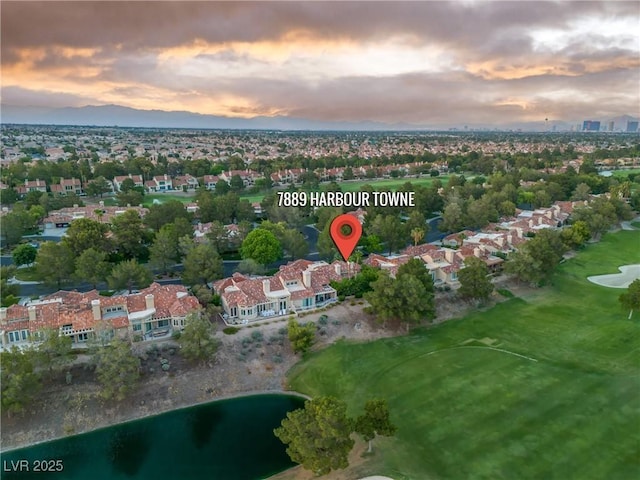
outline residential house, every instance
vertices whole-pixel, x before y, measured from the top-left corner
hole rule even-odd
[[[120,192],[122,183],[127,179],[131,179],[136,187],[144,187],[144,183],[142,175],[134,175],[130,174],[125,176],[118,176],[114,177],[113,182],[114,187],[115,191]]]
[[[223,317],[228,324],[248,323],[274,316],[282,316],[322,307],[337,300],[336,290],[330,285],[330,281],[338,281],[357,272],[360,267],[356,264],[335,261],[331,264],[322,261],[314,262],[306,260],[297,260],[281,267],[276,274],[270,277],[250,277],[237,273],[232,276],[214,283],[214,290],[220,295],[224,312]]]
[[[219,181],[219,177],[214,175],[205,175],[203,178],[203,184],[206,189],[211,191],[215,190],[217,182]]]
[[[78,178],[64,179],[60,179],[60,183],[58,184],[51,185],[51,192],[56,194],[63,195],[73,194],[80,195],[84,195],[81,182]]]
[[[103,335],[108,339],[114,336],[136,338],[144,340],[170,336],[173,330],[180,330],[184,328],[186,315],[191,312],[198,311],[200,307],[196,297],[189,294],[183,285],[161,285],[154,283],[138,293],[108,297],[103,297],[95,290],[85,293],[70,291],[59,291],[40,300],[30,302],[26,305],[13,305],[7,308],[0,308],[0,338],[2,348],[29,346],[41,340],[41,332],[48,328],[58,330],[60,334],[70,337],[74,345],[84,345],[92,336]]]
[[[35,181],[31,181],[27,180],[24,181],[24,185],[18,185],[16,188],[16,192],[21,195],[23,195],[32,191],[39,191],[45,193],[47,192],[47,183],[43,180],[36,179]]]
[[[173,181],[173,188],[180,190],[191,191],[196,190],[199,186],[198,179],[188,174],[184,175],[175,177]]]
[[[56,228],[65,228],[69,226],[74,219],[86,218],[103,223],[110,223],[115,216],[122,214],[128,210],[136,210],[140,216],[144,217],[149,209],[140,206],[132,207],[112,207],[114,206],[105,207],[102,202],[99,207],[93,206],[88,206],[80,207],[76,205],[49,212],[49,215],[43,219],[42,223],[45,230]]]
[[[174,189],[173,183],[173,179],[169,176],[165,174],[160,176],[154,176],[152,180],[145,182],[145,186],[152,192],[159,192],[170,191]]]

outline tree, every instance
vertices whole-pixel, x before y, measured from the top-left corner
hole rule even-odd
[[[123,400],[134,387],[139,377],[140,360],[132,352],[129,343],[117,338],[113,338],[109,345],[95,349],[94,360],[96,367],[96,372],[97,378],[102,387],[101,392],[101,396],[106,399]]]
[[[2,226],[1,233],[5,240],[6,245],[10,247],[20,242],[21,238],[31,229],[34,227],[33,220],[26,210],[22,209],[13,209],[15,210],[7,214],[2,217]]]
[[[316,329],[315,325],[311,322],[305,325],[303,325],[297,322],[292,318],[290,318],[288,324],[288,337],[294,353],[299,353],[297,352],[305,353],[311,346],[314,342]]]
[[[434,287],[432,275],[421,260],[417,258],[413,258],[399,267],[395,278],[402,280],[403,276],[410,275],[416,278],[421,282],[433,303],[433,297]]]
[[[231,177],[229,185],[231,190],[237,192],[238,192],[244,189],[244,182],[242,178],[238,175],[236,174]]]
[[[139,214],[136,210],[130,209],[115,217],[112,222],[112,230],[114,237],[114,245],[116,250],[126,259],[139,258],[144,254],[148,237]]]
[[[218,346],[216,341],[213,337],[214,331],[214,327],[206,316],[196,312],[191,312],[186,316],[185,323],[185,327],[179,339],[182,354],[191,362],[199,361],[203,362],[211,359],[217,351]]]
[[[86,218],[82,218],[71,221],[71,224],[61,242],[69,247],[75,256],[80,256],[86,249],[93,248],[105,252],[109,252],[111,248],[107,235],[109,229],[108,225]]]
[[[37,249],[33,246],[29,244],[22,244],[17,246],[12,253],[13,261],[16,266],[27,265],[32,263],[35,261],[37,254]]]
[[[488,277],[489,271],[486,263],[477,257],[473,256],[465,259],[465,267],[458,272],[458,278],[460,285],[458,292],[463,298],[479,300],[482,303],[486,301],[493,291],[493,285]]]
[[[634,310],[640,309],[640,279],[635,279],[629,286],[626,292],[619,296],[619,300],[623,307],[630,310],[629,314],[628,319],[631,319]]]
[[[0,267],[0,306],[4,307],[8,307],[19,302],[19,297],[18,296],[20,292],[19,285],[13,284],[9,285],[7,280],[14,276],[16,268],[13,264],[10,266],[6,266]]]
[[[85,188],[85,192],[90,196],[98,196],[98,194],[101,198],[103,194],[111,191],[111,187],[108,181],[103,177],[101,176],[96,178],[87,184]]]
[[[370,233],[377,236],[386,246],[389,254],[406,245],[407,237],[406,227],[396,215],[377,215],[370,227]]]
[[[222,278],[223,270],[223,264],[222,259],[213,246],[205,243],[196,246],[190,249],[184,260],[184,271],[182,277],[184,283],[188,285],[207,284],[217,279]]]
[[[322,230],[318,236],[317,247],[319,254],[322,259],[329,260],[334,259],[338,255],[338,251],[331,237],[330,232],[330,222],[327,222]]]
[[[127,288],[129,293],[131,293],[135,285],[138,289],[145,288],[151,284],[152,278],[150,273],[144,266],[139,264],[134,258],[120,263],[114,267],[108,279],[109,286],[113,289],[117,290]]]
[[[121,182],[120,187],[120,191],[123,192],[128,192],[134,189],[136,185],[132,178],[126,178]]]
[[[346,416],[346,404],[332,397],[320,397],[305,402],[305,407],[288,413],[286,417],[282,422],[280,427],[275,429],[274,433],[287,447],[286,452],[293,461],[302,465],[305,469],[313,471],[317,475],[324,475],[335,469],[347,468],[348,464],[348,455],[355,442],[350,437],[352,430],[352,421]]]
[[[221,179],[216,182],[215,190],[214,191],[215,195],[224,195],[230,191],[231,189],[230,185],[224,180]]]
[[[571,198],[571,200],[577,201],[581,201],[588,200],[589,196],[591,192],[591,188],[585,183],[581,183],[577,185]]]
[[[374,289],[363,296],[369,302],[379,321],[397,320],[409,323],[420,323],[423,319],[431,320],[435,315],[432,295],[427,292],[422,282],[413,275],[408,274],[394,279],[383,273],[372,285]]]
[[[569,249],[580,247],[589,239],[591,235],[588,224],[584,221],[579,220],[575,222],[569,227],[561,230],[561,238],[563,242],[567,247]]]
[[[289,255],[291,259],[296,259],[303,258],[309,253],[309,246],[303,234],[294,229],[285,229],[281,242],[284,252]]]
[[[424,229],[418,228],[413,228],[411,231],[411,236],[414,243],[414,246],[417,246],[423,239],[425,235],[425,233]]]
[[[41,362],[43,366],[48,366],[50,372],[55,366],[63,365],[71,360],[72,348],[72,341],[71,337],[61,334],[58,329],[50,328],[40,332],[40,335],[43,340],[37,348],[41,358]]]
[[[119,192],[116,196],[117,204],[122,207],[140,205],[144,202],[144,194],[137,190],[133,189],[132,190]]]
[[[18,199],[18,195],[14,188],[10,188],[0,189],[0,204],[5,205],[11,205],[15,203]]]
[[[94,248],[87,248],[80,256],[76,258],[75,265],[75,276],[81,280],[91,283],[94,289],[97,287],[98,282],[106,281],[111,269],[111,265],[107,260],[107,256],[106,252],[98,250]]]
[[[520,249],[511,255],[505,266],[505,271],[516,276],[521,280],[536,285],[540,284],[543,280],[548,280],[558,264],[567,248],[562,241],[559,232],[551,229],[545,229],[539,231],[536,236],[520,247]]]
[[[50,285],[54,285],[60,288],[61,284],[69,279],[74,271],[74,253],[63,243],[45,242],[41,244],[36,257],[36,271],[39,277],[46,283]]]
[[[36,396],[41,387],[38,374],[35,371],[35,361],[34,350],[22,351],[15,346],[9,350],[5,350],[0,353],[0,362],[3,366],[0,370],[1,398],[2,409],[10,413],[21,412]]]
[[[184,204],[177,200],[170,200],[161,204],[155,204],[150,206],[149,209],[144,218],[144,223],[150,228],[158,232],[165,224],[174,223],[180,218],[185,220],[190,224],[192,215],[187,211]]]
[[[282,257],[283,253],[281,244],[273,233],[262,228],[258,228],[249,233],[243,242],[241,248],[241,255],[244,260],[250,258],[263,265],[271,264]]]
[[[165,224],[156,235],[153,243],[150,248],[150,264],[165,274],[176,264],[176,258],[178,255],[178,239],[174,237],[170,229],[167,229]]]
[[[229,250],[229,233],[226,227],[222,223],[214,220],[211,224],[210,229],[206,236],[218,252],[223,253]]]
[[[464,217],[462,208],[458,202],[450,202],[445,208],[442,217],[442,221],[438,228],[444,232],[458,232],[464,228]]]
[[[364,409],[364,414],[358,417],[355,422],[355,431],[361,435],[368,444],[368,452],[372,452],[372,441],[376,435],[391,436],[395,434],[397,427],[390,422],[388,406],[386,400],[380,399],[374,399],[366,402]]]

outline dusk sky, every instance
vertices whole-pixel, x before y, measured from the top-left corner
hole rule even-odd
[[[233,2],[1,2],[2,104],[57,107],[114,104],[142,109],[179,110],[229,116],[284,115],[319,120],[401,122],[433,126],[460,123],[506,124],[516,121],[603,119],[625,114],[640,116],[640,2],[411,2]]]

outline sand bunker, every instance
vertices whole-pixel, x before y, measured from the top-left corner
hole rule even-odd
[[[377,476],[371,476],[360,479],[362,480],[394,480],[389,477],[384,476],[380,476],[376,475]]]
[[[602,275],[586,277],[591,282],[603,286],[613,288],[626,288],[635,280],[640,278],[640,264],[635,264],[629,265],[620,266],[619,269],[622,273]]]

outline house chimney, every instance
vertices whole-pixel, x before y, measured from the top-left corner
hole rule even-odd
[[[30,306],[29,305],[28,310],[29,321],[34,322],[32,321],[36,321],[36,307],[34,306]]]
[[[99,201],[99,205],[100,207],[104,207],[104,201],[100,200],[102,201]]]
[[[1,309],[0,307],[0,323],[4,323],[6,321],[7,317],[7,309],[6,307],[2,307]]]
[[[342,275],[341,270],[341,264],[339,262],[335,262],[337,263],[334,263],[334,267],[336,274],[340,276]]]
[[[310,288],[311,286],[311,272],[310,270],[306,270],[302,272],[303,274],[303,283],[306,288]]]
[[[478,257],[478,259],[481,255],[481,251],[479,247],[475,247],[474,250],[474,256]]]
[[[147,310],[154,309],[155,307],[154,299],[154,295],[152,294],[146,294],[145,297],[146,308]]]
[[[263,286],[263,291],[265,294],[266,295],[270,293],[270,282],[268,279],[264,279],[262,282]]]
[[[446,262],[453,263],[454,259],[454,251],[450,249],[444,249],[445,255]]]
[[[101,315],[100,300],[96,299],[91,301],[92,312],[93,314],[93,318],[96,322],[101,320]]]

